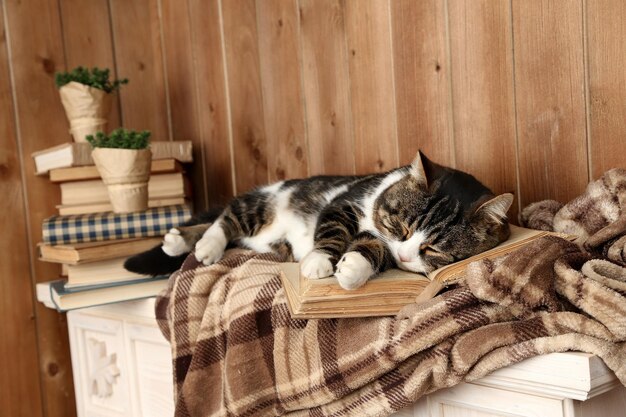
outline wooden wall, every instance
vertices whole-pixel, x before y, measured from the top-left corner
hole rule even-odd
[[[35,261],[35,245],[40,239],[40,220],[53,213],[59,200],[58,188],[35,176],[31,152],[68,141],[67,125],[53,81],[53,72],[80,65],[109,67],[131,82],[124,86],[111,115],[111,125],[151,130],[155,140],[193,140],[196,149],[194,171],[196,208],[225,202],[232,195],[273,180],[323,173],[361,173],[386,170],[409,162],[419,148],[436,161],[470,171],[497,192],[515,191],[518,208],[538,199],[551,198],[565,201],[580,193],[588,181],[612,166],[626,166],[624,134],[626,127],[626,3],[620,0],[103,0],[0,0],[0,200],[1,220],[0,304],[1,322],[0,353],[7,363],[0,375],[0,408],[15,416],[70,416],[75,413],[65,318],[33,301],[33,284],[57,277],[57,267]]]

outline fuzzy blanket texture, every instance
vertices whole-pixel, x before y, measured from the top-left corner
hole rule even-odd
[[[522,220],[558,230],[558,218],[585,231],[581,236],[581,246],[557,237],[543,238],[501,259],[477,261],[469,266],[464,283],[423,304],[408,305],[396,317],[359,319],[292,320],[278,274],[278,256],[236,250],[208,268],[189,256],[180,270],[171,276],[167,290],[157,299],[156,310],[159,327],[172,346],[177,416],[341,416],[385,416],[403,408],[430,392],[482,377],[495,370],[539,354],[575,350],[598,354],[626,385],[626,268],[620,265],[618,249],[625,230],[620,219],[624,212],[622,195],[608,198],[615,212],[600,204],[593,225],[585,223],[596,198],[608,197],[595,188],[616,194],[625,188],[606,177],[616,173],[611,170],[575,201],[555,208],[554,202],[540,203],[522,213]]]

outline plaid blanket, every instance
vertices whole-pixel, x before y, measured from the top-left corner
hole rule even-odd
[[[603,260],[591,260],[569,241],[556,238],[543,238],[503,259],[473,263],[464,284],[420,305],[409,305],[394,318],[297,320],[291,318],[278,274],[277,256],[246,251],[232,252],[210,268],[198,264],[193,256],[188,257],[180,271],[171,276],[167,290],[157,300],[156,311],[160,328],[172,346],[177,416],[343,416],[384,416],[408,406],[425,394],[466,381],[474,380],[502,367],[539,354],[570,350],[584,351],[599,355],[625,384],[626,376],[626,269]]]

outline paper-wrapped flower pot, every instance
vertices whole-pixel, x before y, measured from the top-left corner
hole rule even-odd
[[[96,132],[106,130],[107,118],[111,108],[112,98],[112,94],[106,92],[97,88],[90,87],[80,83],[72,81],[59,89],[61,100],[65,110],[70,126],[70,132],[73,137],[75,142],[86,142],[86,135],[95,135]]]
[[[138,150],[110,148],[97,148],[92,151],[92,157],[103,180],[107,187],[110,199],[114,212],[119,213],[142,211],[148,209],[148,184],[150,173],[152,154],[149,149],[142,149]]]

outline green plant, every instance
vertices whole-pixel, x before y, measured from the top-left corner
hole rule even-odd
[[[110,69],[100,69],[96,67],[90,69],[80,66],[74,69],[70,72],[57,72],[55,75],[55,82],[58,88],[59,88],[73,81],[89,86],[103,90],[108,93],[110,93],[118,89],[121,84],[128,84],[128,79],[115,80],[111,82],[109,79],[110,73]]]
[[[87,135],[86,140],[90,143],[93,148],[108,148],[131,149],[146,149],[149,145],[149,138],[151,134],[149,131],[139,131],[129,130],[122,128],[118,128],[107,135],[103,132],[99,131],[95,135]]]

